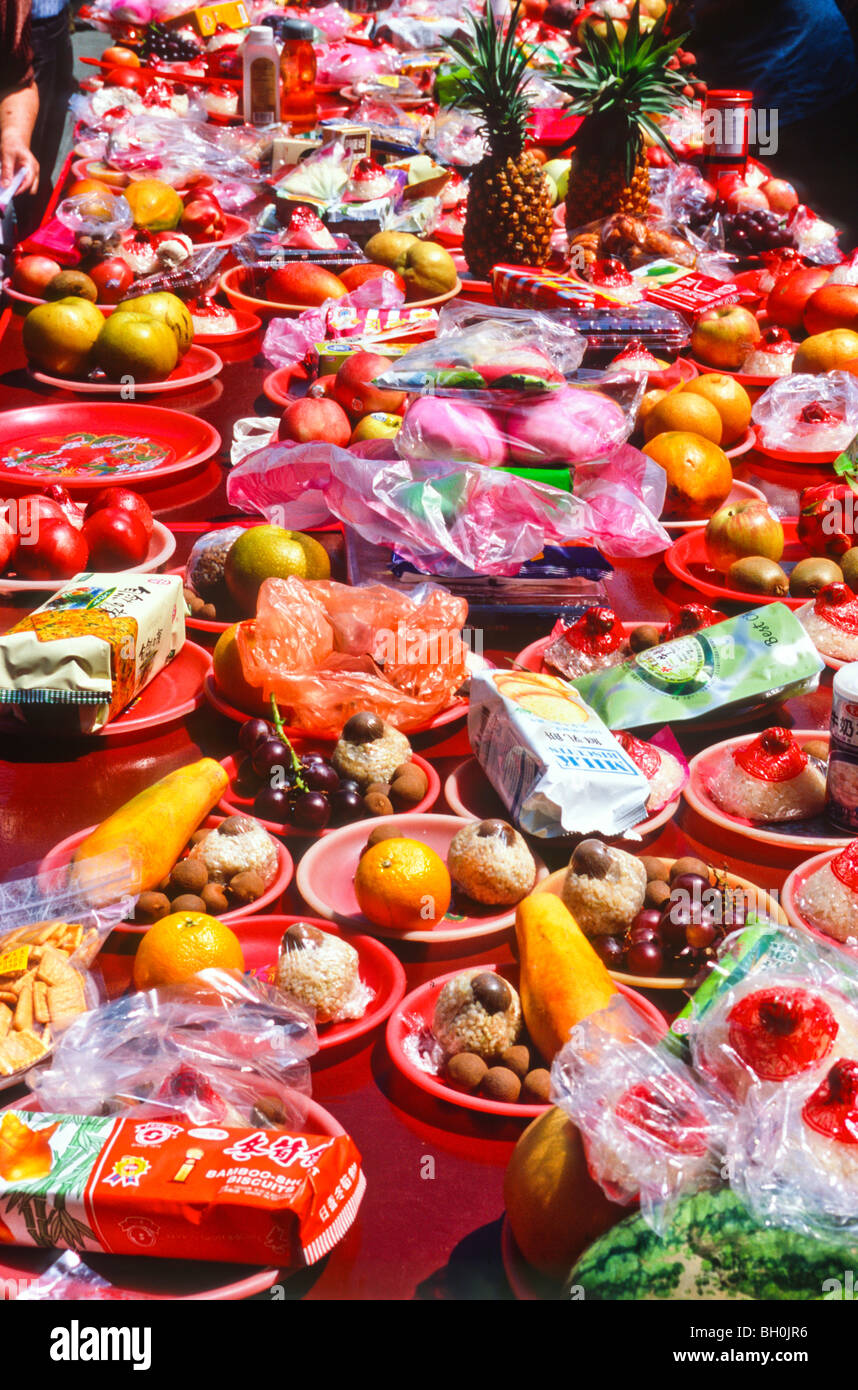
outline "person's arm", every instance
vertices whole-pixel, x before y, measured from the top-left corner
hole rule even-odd
[[[39,178],[39,166],[30,149],[30,143],[38,111],[38,94],[35,83],[0,97],[0,186],[7,186],[20,169],[27,171],[19,192],[37,192]]]

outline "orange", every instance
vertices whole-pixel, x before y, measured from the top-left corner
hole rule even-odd
[[[699,520],[707,518],[726,500],[734,481],[730,461],[721,449],[709,440],[697,434],[683,431],[669,431],[656,436],[644,446],[643,452],[663,467],[667,475],[667,489],[663,517],[669,520]]]
[[[244,958],[240,943],[229,927],[214,917],[203,913],[181,912],[168,915],[149,927],[142,939],[135,958],[133,976],[135,988],[144,990],[181,982],[203,970],[217,968],[244,971]]]
[[[377,925],[398,930],[429,929],[442,919],[450,906],[451,896],[451,879],[445,863],[435,851],[421,842],[406,838],[395,838],[379,842],[362,855],[356,871],[354,885],[358,904],[364,915]]]
[[[734,377],[718,373],[706,373],[684,385],[683,394],[689,393],[704,398],[714,405],[720,416],[722,424],[722,438],[720,442],[723,447],[731,446],[745,434],[750,424],[752,403],[748,392]]]
[[[638,425],[642,430],[647,418],[656,405],[657,405],[669,395],[667,390],[659,388],[655,388],[645,392],[641,401],[638,413]]]
[[[722,438],[722,424],[719,412],[713,403],[700,396],[688,395],[684,390],[671,392],[655,405],[645,418],[643,428],[644,437],[647,441],[666,431],[683,431],[695,433],[719,445]]]
[[[68,189],[67,196],[73,196],[91,193],[114,195],[115,189],[98,179],[87,177],[76,180]]]

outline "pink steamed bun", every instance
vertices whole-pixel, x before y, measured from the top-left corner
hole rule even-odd
[[[511,460],[516,463],[538,465],[545,462],[572,463],[592,460],[610,452],[625,439],[628,429],[623,410],[613,401],[597,392],[567,387],[510,411],[506,424]]]
[[[468,402],[458,403],[446,398],[427,396],[416,399],[408,409],[396,441],[398,451],[405,457],[473,462],[493,467],[504,464],[507,454],[506,443],[493,415],[486,409]]]

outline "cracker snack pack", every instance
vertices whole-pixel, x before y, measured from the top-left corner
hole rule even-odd
[[[0,1119],[0,1240],[12,1244],[114,1254],[223,1261],[292,1268],[313,1264],[337,1243],[355,1219],[365,1189],[360,1154],[345,1133],[336,1137],[214,1125],[194,1126],[110,1116],[72,1116],[9,1110]]]
[[[14,704],[30,723],[38,718],[40,727],[65,732],[96,732],[117,715],[178,654],[185,642],[184,607],[181,578],[177,575],[81,573],[0,638],[0,703]]]
[[[795,614],[784,604],[773,602],[690,635],[646,650],[624,663],[577,678],[573,685],[611,729],[628,730],[716,715],[719,719],[754,709],[766,702],[785,699],[815,688],[825,664]]]
[[[650,785],[604,724],[570,684],[556,676],[523,671],[486,671],[472,676],[468,728],[471,746],[486,775],[522,830],[541,838],[554,838],[577,832],[615,835],[645,819]]]

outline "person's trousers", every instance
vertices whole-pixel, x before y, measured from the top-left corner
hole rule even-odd
[[[69,10],[66,6],[58,16],[32,20],[32,36],[35,76],[39,98],[39,112],[30,147],[40,166],[40,180],[38,192],[34,195],[26,194],[15,202],[19,236],[27,236],[40,224],[52,191],[52,175],[62,140],[69,101],[76,87],[73,71],[73,54]]]
[[[853,92],[822,112],[816,112],[779,129],[777,153],[762,156],[775,175],[793,182],[801,200],[815,212],[841,229],[839,244],[844,252],[858,246],[858,177],[856,173],[856,151],[858,144],[858,93]]]

